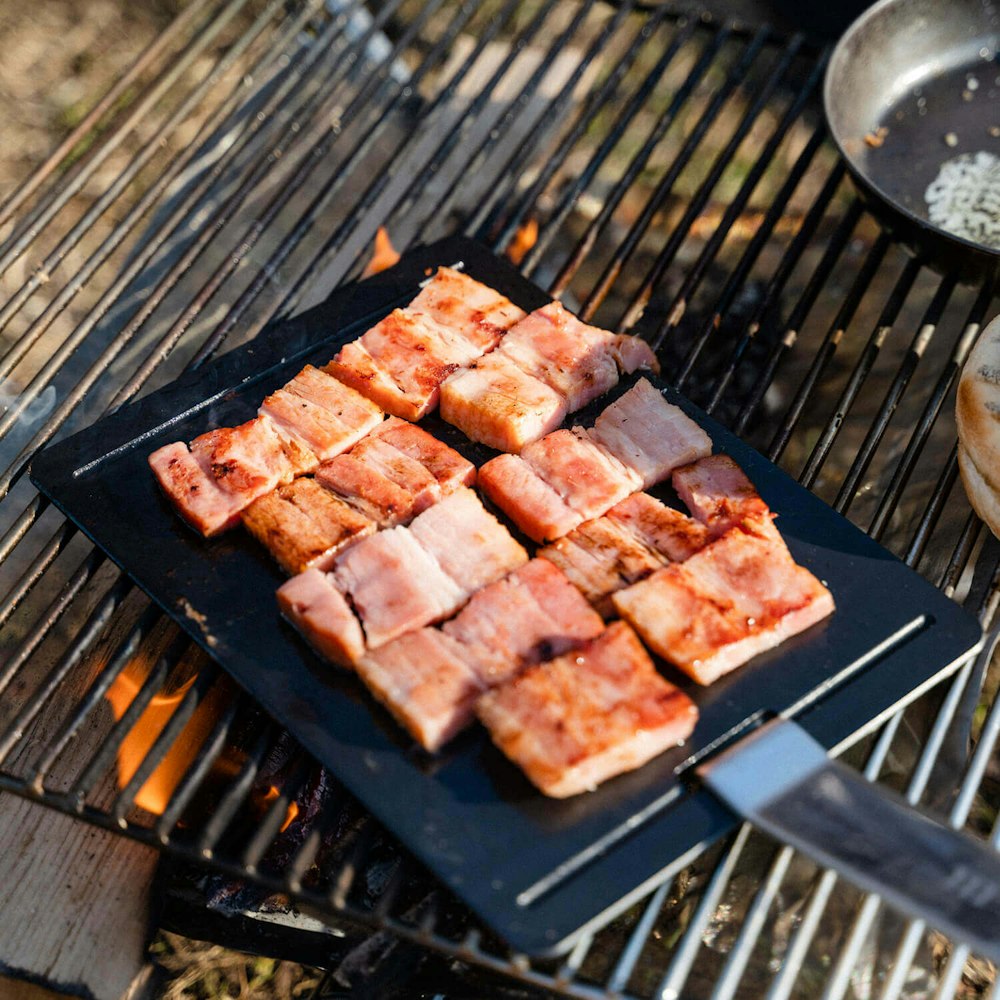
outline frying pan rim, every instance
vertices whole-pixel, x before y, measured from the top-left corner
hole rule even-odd
[[[848,74],[838,71],[838,63],[844,71],[854,62],[845,55],[846,49],[854,38],[869,27],[869,22],[880,16],[882,12],[908,0],[878,0],[850,24],[831,51],[826,68],[822,93],[824,116],[829,134],[852,175],[860,185],[876,197],[880,204],[891,212],[902,217],[921,231],[921,236],[940,243],[939,248],[956,245],[986,260],[990,260],[995,266],[1000,265],[1000,248],[994,248],[955,234],[916,214],[886,192],[871,178],[852,153],[847,149],[831,113],[833,88]]]

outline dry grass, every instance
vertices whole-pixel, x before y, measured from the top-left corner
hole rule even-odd
[[[171,933],[159,932],[150,949],[152,957],[170,976],[160,1000],[279,1000],[298,1000],[309,996],[319,983],[323,973],[298,964],[248,955],[211,944],[194,941]]]

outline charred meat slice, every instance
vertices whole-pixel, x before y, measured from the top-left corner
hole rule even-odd
[[[467,593],[446,574],[406,528],[397,527],[382,531],[355,544],[336,560],[334,573],[337,587],[353,606],[361,620],[369,648],[377,647],[407,632],[450,616],[464,603]]]
[[[450,493],[464,486],[472,486],[476,479],[476,469],[473,463],[420,427],[395,417],[390,417],[375,429],[370,436],[381,438],[409,457],[421,463],[439,483],[443,493]]]
[[[655,357],[649,347],[633,337],[619,335],[585,324],[556,301],[533,312],[510,330],[501,343],[499,350],[525,371],[547,384],[565,398],[568,412],[575,412],[617,384],[620,370],[633,371],[639,367],[656,368]]]
[[[418,514],[438,501],[442,495],[440,483],[423,464],[407,455],[382,438],[370,436],[359,442],[351,451],[351,457],[360,461],[399,487],[412,497],[412,515]]]
[[[329,570],[338,554],[359,539],[376,531],[375,523],[352,508],[309,477],[301,477],[252,502],[243,512],[242,519],[249,532],[268,549],[280,565],[290,574],[297,574],[311,567]]]
[[[608,516],[585,522],[552,545],[540,550],[538,555],[550,561],[564,572],[567,577],[584,595],[604,617],[612,617],[614,610],[610,598],[611,594],[644,578],[663,566],[668,560],[648,547]]]
[[[506,357],[494,352],[446,378],[441,390],[441,416],[474,440],[501,451],[516,453],[526,444],[557,428],[566,416],[567,410],[564,397],[540,380],[524,372]]]
[[[704,547],[710,539],[709,532],[702,523],[668,506],[646,493],[639,491],[612,507],[606,517],[628,531],[631,536],[650,549],[660,554],[670,561],[683,561]]]
[[[591,435],[624,464],[639,474],[646,488],[667,478],[674,469],[711,454],[712,443],[708,435],[676,406],[669,404],[647,379],[640,379],[634,386],[606,408],[596,420]]]
[[[397,309],[357,340],[345,346],[326,368],[326,372],[353,388],[388,412],[409,420],[419,420],[437,405],[441,382],[454,370],[478,357],[481,351],[456,334],[447,331],[428,316]]]
[[[334,458],[317,467],[315,478],[325,488],[331,491],[359,512],[382,527],[389,527],[408,522],[414,515],[415,499],[412,494],[388,478],[370,464],[358,458],[351,452]]]
[[[618,622],[589,642],[564,656],[534,666],[479,698],[476,710],[498,748],[546,795],[562,798],[592,789],[610,777],[638,768],[665,750],[683,742],[693,730],[698,710],[687,696],[659,675],[630,627]]]
[[[317,652],[331,662],[351,668],[364,653],[365,644],[361,626],[344,597],[337,589],[331,577],[317,569],[311,568],[286,581],[277,591],[278,604],[283,614]]]
[[[676,470],[671,480],[680,498],[699,521],[705,524],[714,538],[748,518],[759,520],[768,516],[768,507],[742,469],[728,456],[719,454],[707,457]]]
[[[768,518],[758,522],[748,521],[730,530],[684,562],[671,565],[612,597],[619,614],[633,624],[650,648],[704,685],[828,616],[835,608],[830,592],[807,569],[796,564]]]
[[[542,480],[520,456],[505,454],[488,461],[479,471],[479,485],[484,494],[512,520],[522,532],[538,543],[559,538],[582,522],[582,516],[567,505],[558,492]]]
[[[463,273],[447,267],[441,267],[432,279],[410,303],[408,308],[409,312],[426,314],[441,325],[459,334],[483,353],[493,350],[506,330],[525,317],[524,311],[498,292]]]
[[[241,499],[221,489],[214,478],[209,475],[183,442],[175,442],[159,448],[149,456],[148,462],[161,488],[184,519],[196,530],[206,537],[210,537],[236,526],[240,519],[240,511],[244,506]]]
[[[579,592],[557,568],[544,560],[534,559],[504,578],[478,591],[458,615],[443,626],[443,630],[461,644],[464,659],[471,665],[485,686],[492,686],[515,674],[525,666],[561,653],[598,634],[604,623]]]
[[[360,677],[375,696],[424,749],[435,752],[474,719],[474,704],[483,687],[477,676],[463,660],[461,647],[448,635],[433,627],[425,627],[405,634],[369,653],[359,661],[356,668]]]

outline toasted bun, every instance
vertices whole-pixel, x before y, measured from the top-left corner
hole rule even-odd
[[[961,445],[958,451],[958,463],[966,493],[973,508],[979,516],[999,538],[1000,536],[1000,498],[996,489],[985,478]]]
[[[977,514],[1000,536],[1000,317],[996,317],[983,331],[967,360],[959,381],[956,402],[956,418],[959,440],[959,465],[966,491]]]

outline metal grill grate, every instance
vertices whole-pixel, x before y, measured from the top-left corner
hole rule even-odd
[[[161,616],[29,486],[25,462],[38,446],[254,336],[270,319],[300,310],[359,273],[380,224],[400,247],[460,230],[507,250],[538,230],[521,263],[526,273],[600,324],[643,334],[659,347],[666,372],[691,396],[988,622],[994,616],[999,548],[970,511],[958,484],[951,393],[960,366],[993,302],[993,287],[971,288],[922,268],[862,211],[825,136],[816,98],[824,60],[806,41],[632,4],[416,0],[271,2],[194,0],[38,171],[0,205],[0,630],[0,786],[183,857],[289,894],[305,907],[387,930],[453,957],[568,996],[736,997],[951,996],[991,980],[964,951],[899,918],[747,827],[556,963],[513,956],[487,934]],[[967,763],[965,687],[982,682],[970,665],[851,751],[860,767],[995,840],[996,781],[989,768],[1000,708],[975,719],[978,744]],[[309,820],[283,829],[293,802]]]

